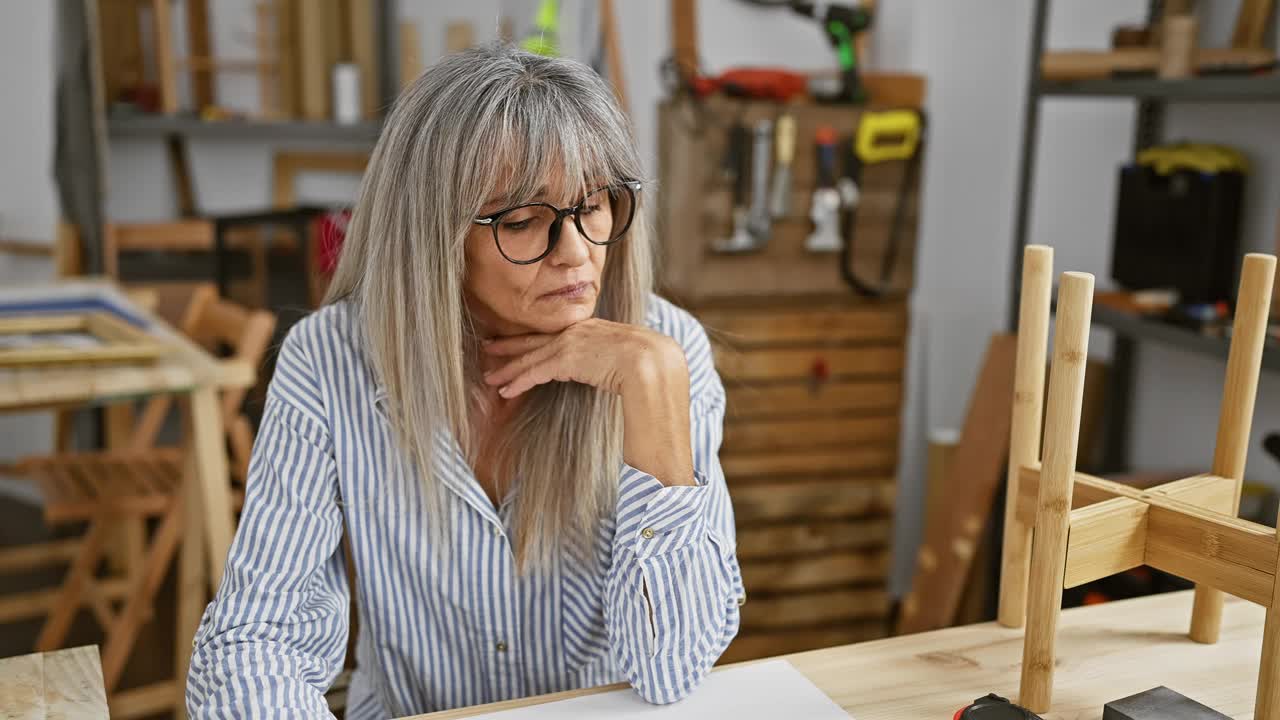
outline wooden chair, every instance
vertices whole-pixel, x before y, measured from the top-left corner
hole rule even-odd
[[[114,692],[141,626],[152,616],[155,596],[181,540],[185,517],[182,496],[188,469],[188,453],[182,448],[153,446],[170,406],[171,398],[159,396],[147,404],[126,449],[28,458],[17,464],[17,469],[38,482],[45,501],[45,519],[50,525],[87,521],[88,527],[82,540],[58,543],[43,549],[21,548],[0,553],[0,569],[34,566],[37,560],[71,560],[61,586],[53,593],[27,594],[26,605],[49,610],[34,650],[41,653],[61,647],[77,611],[87,605],[107,634],[102,653],[103,675],[108,692]],[[270,342],[277,318],[269,312],[248,310],[217,297],[212,286],[202,286],[193,297],[182,329],[205,346],[228,345],[236,361],[259,365]],[[158,518],[159,525],[130,577],[99,579],[94,575],[104,555],[109,529],[120,522],[138,522]],[[252,441],[251,422],[239,411],[246,390],[224,392],[221,407],[231,460],[232,478],[242,483],[247,471]],[[6,598],[6,606],[20,606],[25,598]],[[237,505],[243,502],[242,486],[233,495]],[[117,598],[124,601],[118,612],[112,603]],[[166,697],[175,702],[179,694],[169,692]]]
[[[1019,328],[1004,550],[999,622],[1015,628],[1026,624],[1019,703],[1040,714],[1050,711],[1055,658],[1054,643],[1063,590],[1145,564],[1197,582],[1189,635],[1195,642],[1216,643],[1221,625],[1223,591],[1267,607],[1255,715],[1258,720],[1280,720],[1280,543],[1275,529],[1236,518],[1274,280],[1275,257],[1258,254],[1247,255],[1243,266],[1211,472],[1141,490],[1076,472],[1075,468],[1093,290],[1093,276],[1066,272],[1060,278],[1054,346],[1041,453],[1041,404],[1049,312],[1052,254],[1048,247],[1030,246],[1025,253]]]

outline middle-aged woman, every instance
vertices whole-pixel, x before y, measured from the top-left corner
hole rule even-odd
[[[393,717],[624,680],[650,703],[675,702],[695,689],[736,633],[743,594],[730,501],[718,459],[725,401],[704,330],[691,316],[652,294],[651,242],[644,215],[641,165],[629,125],[605,83],[585,65],[496,45],[453,55],[428,70],[397,100],[370,160],[326,304],[292,328],[279,354],[251,464],[243,513],[220,587],[197,631],[186,695],[191,717],[327,716],[324,693],[344,664],[350,599],[342,539],[350,540],[359,615],[358,666],[349,689],[348,719]]]

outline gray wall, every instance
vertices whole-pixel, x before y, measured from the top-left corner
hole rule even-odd
[[[998,0],[897,0],[883,3],[873,51],[877,67],[920,71],[929,77],[930,130],[904,423],[895,589],[905,587],[918,534],[925,438],[929,430],[960,425],[988,335],[1003,328],[1008,296],[1008,266],[1030,26],[1030,4]],[[1032,219],[1032,240],[1055,246],[1058,268],[1093,272],[1107,288],[1116,166],[1130,155],[1133,102],[1061,99],[1044,103]],[[49,233],[55,204],[46,176],[50,116],[48,77],[32,77],[33,58],[48,57],[50,36],[17,21],[33,15],[39,28],[50,23],[44,3],[0,3],[0,37],[11,61],[0,64],[0,89],[36,99],[20,113],[0,111],[0,189],[16,188],[20,194],[0,193],[0,223],[30,222],[31,234]],[[1210,461],[1223,363],[1150,346],[1139,353],[1132,459],[1142,468],[1205,467]],[[701,53],[708,71],[746,64],[814,69],[833,66],[832,55],[817,27],[786,12],[752,8],[734,0],[703,0],[698,3]],[[1245,221],[1245,247],[1272,252],[1280,183],[1280,146],[1272,129],[1280,126],[1280,106],[1177,106],[1169,112],[1168,136],[1224,141],[1244,147],[1254,162]],[[662,94],[657,69],[669,46],[668,2],[617,2],[629,95],[642,150],[656,178],[656,103]],[[193,144],[193,168],[201,208],[212,211],[262,205],[269,199],[270,144],[205,140]],[[172,212],[173,199],[159,142],[118,140],[112,146],[108,214],[117,219],[164,218]],[[453,4],[401,0],[403,16],[416,20],[427,65],[443,53],[444,23],[458,18],[471,21],[481,42],[495,36],[498,13],[528,13],[529,1],[483,0]],[[1140,20],[1147,4],[1141,0],[1058,2],[1050,22],[1051,47],[1104,47],[1113,24]],[[250,0],[226,0],[215,11],[213,44],[220,54],[246,57],[252,50]],[[338,177],[305,178],[299,196],[312,202],[349,200],[355,182]],[[1254,434],[1280,427],[1280,380],[1263,379]],[[251,78],[220,78],[219,97],[226,104],[251,109],[257,93]],[[1237,3],[1219,2],[1204,25],[1205,44],[1225,44]],[[1278,467],[1256,452],[1250,476],[1280,485]],[[27,446],[11,441],[7,426],[0,425],[0,458]],[[1095,355],[1109,353],[1108,333],[1099,329],[1091,342]],[[564,46],[573,51],[578,29],[566,21]],[[0,258],[0,279],[15,273],[13,261]],[[568,17],[587,0],[565,0]]]

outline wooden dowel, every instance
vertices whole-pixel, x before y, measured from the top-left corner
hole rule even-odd
[[[1241,275],[1212,468],[1212,474],[1233,479],[1236,483],[1235,495],[1230,511],[1233,516],[1238,512],[1241,484],[1244,472],[1263,349],[1265,342],[1276,260],[1273,256],[1253,253],[1245,257]],[[1197,585],[1189,634],[1194,641],[1214,644],[1219,639],[1223,601],[1223,594],[1212,587]]]
[[[1061,275],[1056,329],[1046,414],[1041,482],[1032,548],[1026,627],[1021,675],[1020,704],[1038,713],[1048,712],[1052,693],[1056,628],[1061,606],[1072,492],[1083,398],[1094,281],[1091,274],[1069,272]]]
[[[1008,627],[1022,627],[1025,617],[1026,593],[1030,556],[1031,526],[1020,519],[1017,512],[1019,474],[1022,467],[1039,462],[1044,379],[1052,285],[1053,249],[1047,246],[1031,245],[1024,250],[1011,426],[998,615],[999,623]]]

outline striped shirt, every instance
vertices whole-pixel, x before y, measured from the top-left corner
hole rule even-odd
[[[718,456],[726,400],[705,332],[689,314],[654,296],[645,323],[681,343],[689,365],[695,486],[667,486],[625,463],[619,470],[617,507],[590,550],[566,550],[541,570],[518,574],[513,555],[510,502],[494,507],[453,441],[437,437],[435,462],[445,493],[452,547],[446,552],[429,552],[424,490],[396,447],[381,391],[362,352],[355,314],[345,302],[325,307],[294,326],[281,348],[252,457],[245,504],[220,587],[199,623],[187,684],[187,705],[191,717],[313,717],[329,715],[323,694],[343,667],[348,633],[349,591],[341,542],[345,521],[354,560],[359,627],[355,670],[348,692],[348,719],[395,717],[626,680],[649,703],[675,702],[694,690],[737,632],[743,587],[736,557],[733,514]]]

